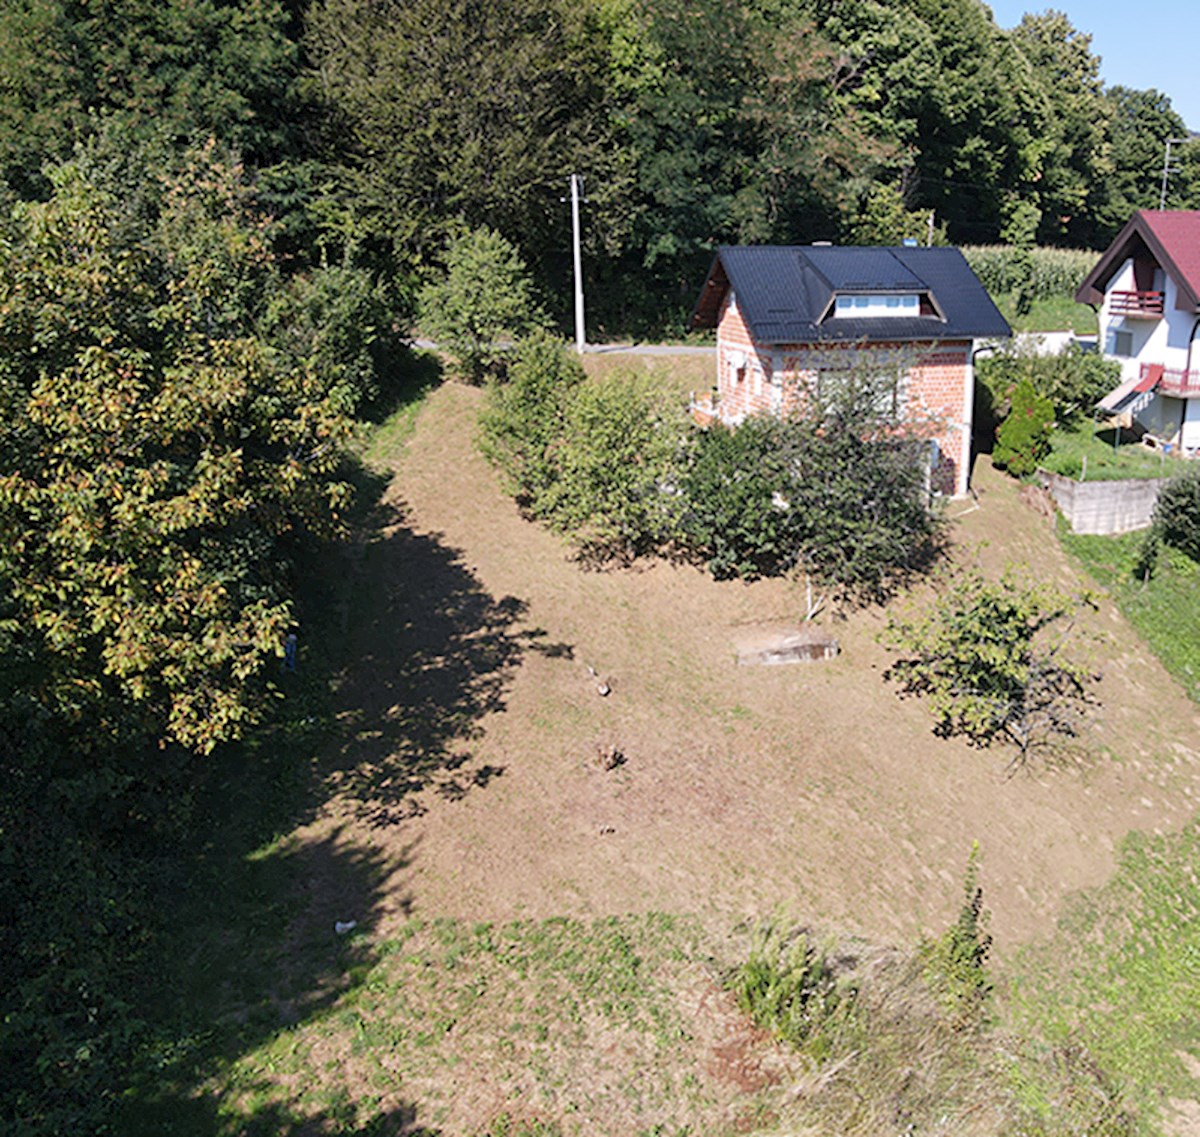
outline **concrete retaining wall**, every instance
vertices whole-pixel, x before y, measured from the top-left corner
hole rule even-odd
[[[1076,533],[1106,535],[1126,532],[1149,526],[1161,488],[1167,479],[1133,479],[1114,481],[1080,482],[1039,469],[1040,479]]]

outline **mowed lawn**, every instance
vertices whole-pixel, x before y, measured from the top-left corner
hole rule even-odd
[[[1006,984],[1056,983],[1037,949],[1077,926],[1080,897],[1111,887],[1129,833],[1186,833],[1200,788],[1198,711],[1107,601],[1079,635],[1078,647],[1097,668],[1100,709],[1087,758],[1004,777],[1008,756],[934,737],[926,709],[888,685],[879,610],[826,615],[842,654],[827,663],[767,668],[738,667],[733,646],[746,634],[796,626],[804,599],[802,582],[715,583],[694,567],[657,561],[607,573],[582,571],[560,539],[521,518],[474,446],[481,391],[447,383],[428,394],[410,432],[385,426],[376,458],[382,493],[368,525],[328,569],[328,624],[304,641],[313,730],[287,743],[308,755],[322,790],[300,825],[280,833],[245,862],[268,918],[257,941],[232,952],[213,942],[211,983],[194,997],[225,1023],[194,1058],[167,1061],[162,1090],[144,1095],[129,1131],[149,1132],[189,1092],[205,1127],[177,1132],[724,1133],[777,1126],[808,1066],[750,1028],[724,987],[756,919],[773,916],[904,950],[954,917],[966,855],[978,840],[997,965]],[[1023,505],[1014,483],[981,467],[975,500],[952,504],[957,554],[995,571],[1015,560],[1067,588],[1081,583],[1046,519]],[[671,366],[672,388],[706,387],[709,360],[697,356]],[[1088,1013],[1068,990],[1055,1029]],[[1150,1023],[1167,1055],[1165,1012]],[[1105,937],[1085,966],[1105,967]]]

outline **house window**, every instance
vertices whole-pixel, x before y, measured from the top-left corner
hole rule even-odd
[[[1112,340],[1110,354],[1121,357],[1130,357],[1134,356],[1133,345],[1133,332],[1116,330],[1112,334]]]
[[[840,295],[836,298],[834,315],[839,317],[862,316],[910,316],[918,314],[920,306],[919,296],[915,294],[889,295],[866,294]]]

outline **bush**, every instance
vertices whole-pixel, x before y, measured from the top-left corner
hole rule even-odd
[[[553,479],[533,502],[536,515],[545,517],[553,527],[570,535],[583,559],[596,562],[630,558],[651,551],[675,533],[679,499],[674,487],[684,441],[682,415],[675,419],[654,381],[637,374],[619,374],[600,382],[588,382],[574,388],[566,404],[561,437],[552,450]]]
[[[586,377],[577,356],[569,352],[561,341],[540,333],[517,344],[506,382],[495,382],[489,391],[488,402],[481,416],[481,451],[499,470],[521,505],[535,516],[545,516],[543,498],[559,478],[554,453],[565,432],[568,404]]]
[[[1039,460],[1050,450],[1050,435],[1054,421],[1054,409],[1050,399],[1038,394],[1028,379],[1021,379],[1013,389],[1009,412],[998,429],[993,454],[994,464],[1018,477],[1024,477],[1036,471]]]
[[[620,373],[602,381],[587,381],[579,363],[561,344],[542,335],[519,345],[508,383],[494,383],[482,420],[481,449],[501,471],[526,512],[568,535],[584,559],[598,562],[640,555],[671,539],[676,531],[679,495],[675,487],[685,437],[681,414],[676,420],[666,399],[647,377]]]
[[[1020,762],[1034,748],[1053,747],[1078,734],[1087,704],[1088,669],[1065,659],[1061,652],[1076,608],[1092,602],[1088,595],[1077,600],[1020,579],[1011,570],[998,581],[988,581],[976,572],[964,572],[940,582],[934,603],[914,617],[891,617],[883,634],[886,641],[911,654],[891,665],[886,677],[899,683],[903,693],[927,695],[939,736],[963,735],[979,746],[1000,737],[1017,747]]]
[[[1200,564],[1200,471],[1189,471],[1170,480],[1163,486],[1156,504],[1152,528],[1158,538],[1164,543],[1178,550]]]
[[[824,952],[813,946],[803,931],[786,939],[775,926],[764,926],[756,932],[748,958],[735,975],[732,986],[741,1009],[752,1017],[755,1024],[797,1048],[809,1043],[837,1012],[848,1010],[855,996],[855,987],[838,982]]]
[[[1024,380],[1038,393],[1051,401],[1055,417],[1060,421],[1067,421],[1083,412],[1089,412],[1101,398],[1116,386],[1120,378],[1120,364],[1104,359],[1095,352],[1087,352],[1073,344],[1061,353],[1056,355],[1041,355],[1027,349],[1012,349],[978,360],[976,377],[990,395],[993,409],[1005,414],[1017,385]]]
[[[748,578],[774,573],[794,559],[798,546],[800,512],[791,508],[785,497],[795,489],[786,451],[789,435],[794,433],[782,419],[756,415],[734,429],[718,423],[698,435],[691,463],[680,484],[685,502],[682,530],[684,542],[707,562],[708,568],[718,580],[736,576]]]

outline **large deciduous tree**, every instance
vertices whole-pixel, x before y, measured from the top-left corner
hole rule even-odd
[[[1027,14],[1007,38],[1025,64],[1036,88],[1039,126],[1032,148],[1033,167],[1024,187],[1014,187],[1041,212],[1037,235],[1043,242],[1083,246],[1096,241],[1096,213],[1112,168],[1106,134],[1110,106],[1102,96],[1103,86],[1099,73],[1100,59],[1091,52],[1091,36],[1076,29],[1062,12],[1051,10],[1036,15]]]
[[[343,369],[309,366],[300,353],[279,350],[261,333],[267,301],[281,289],[278,273],[238,169],[207,147],[159,179],[142,167],[136,194],[122,180],[132,172],[84,156],[51,172],[53,194],[46,203],[20,206],[8,228],[0,274],[0,579],[18,646],[35,660],[23,698],[33,698],[85,749],[101,750],[126,738],[151,738],[201,752],[239,734],[254,717],[263,680],[293,620],[287,577],[288,543],[306,531],[331,529],[348,491],[337,476],[339,449],[356,392]]]

